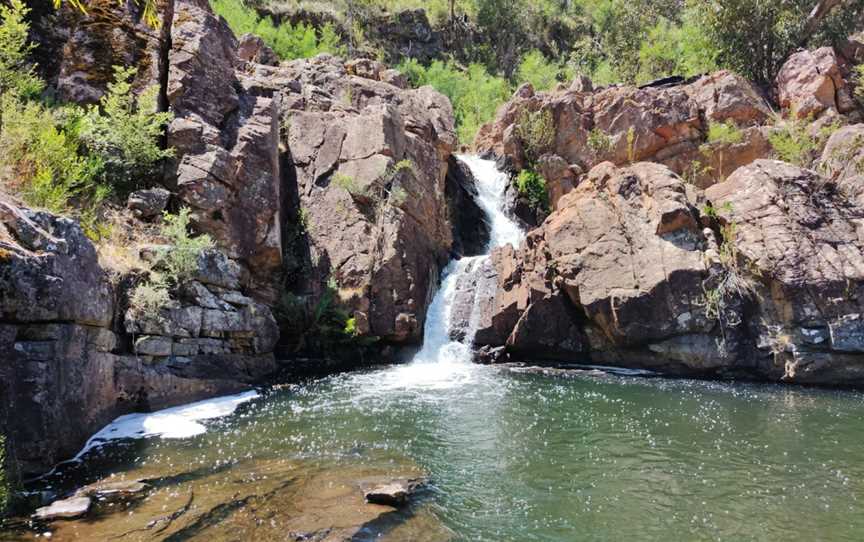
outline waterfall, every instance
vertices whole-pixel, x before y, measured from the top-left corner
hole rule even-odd
[[[414,363],[465,363],[471,360],[472,344],[479,317],[478,304],[495,292],[494,276],[490,274],[490,253],[495,248],[509,243],[515,247],[519,245],[524,237],[524,232],[504,211],[504,196],[509,180],[507,175],[497,169],[494,161],[472,156],[459,156],[458,159],[468,166],[476,181],[477,194],[476,202],[486,215],[490,225],[490,239],[483,255],[453,260],[444,271],[442,283],[428,310],[424,330],[424,344],[414,359]]]

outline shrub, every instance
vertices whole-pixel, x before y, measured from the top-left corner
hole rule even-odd
[[[365,188],[361,187],[355,178],[349,175],[344,174],[340,172],[335,172],[332,177],[332,183],[336,186],[348,192],[353,197],[365,197],[366,193]]]
[[[535,90],[541,91],[549,89],[558,82],[559,78],[563,75],[561,66],[547,60],[541,52],[536,50],[532,50],[524,55],[517,70],[517,83],[529,82]]]
[[[772,83],[781,66],[792,52],[800,47],[810,47],[843,43],[855,27],[857,17],[864,8],[864,0],[852,0],[844,7],[834,10],[820,22],[818,32],[808,37],[805,32],[806,23],[815,3],[813,0],[785,0],[781,2],[760,0],[691,0],[700,18],[699,24],[718,54],[719,63],[759,83]]]
[[[532,207],[536,209],[548,210],[548,196],[545,179],[537,173],[531,170],[526,169],[521,171],[517,177],[516,182],[517,189],[520,194],[527,197]]]
[[[29,28],[26,18],[30,11],[21,0],[12,0],[7,4],[0,4],[0,94],[14,96],[20,98],[28,98],[39,94],[44,86],[43,82],[35,75],[33,66],[28,64],[28,57],[35,46],[27,43],[27,39]]]
[[[596,127],[590,131],[587,138],[586,143],[588,147],[594,154],[597,157],[601,156],[611,150],[613,146],[613,139],[601,129]]]
[[[677,75],[688,77],[712,71],[717,68],[716,58],[718,53],[698,24],[694,10],[686,9],[682,14],[680,23],[673,22],[663,16],[649,29],[639,48],[639,70],[636,78],[637,82],[646,82],[666,76]]]
[[[727,145],[739,143],[743,140],[743,132],[730,119],[724,123],[710,122],[707,135],[707,143],[715,143]]]
[[[150,278],[137,286],[130,295],[130,307],[136,316],[155,314],[170,302],[170,289],[190,280],[198,268],[198,260],[204,251],[214,246],[212,239],[207,235],[192,237],[189,232],[189,208],[184,208],[176,215],[164,214],[164,224],[161,229],[161,233],[170,246],[160,253],[150,268]]]
[[[516,126],[516,132],[524,147],[528,161],[533,163],[554,144],[555,128],[551,111],[545,109],[534,112],[524,109],[519,114]]]
[[[162,276],[153,272],[150,279],[138,285],[133,291],[130,297],[130,307],[135,315],[139,317],[156,314],[171,301],[168,285]]]
[[[209,235],[202,235],[195,237],[190,236],[189,231],[190,218],[188,208],[184,208],[176,215],[165,213],[164,218],[165,223],[162,228],[162,234],[170,244],[170,248],[159,258],[159,265],[165,269],[169,280],[175,284],[179,284],[191,278],[198,267],[198,259],[205,250],[212,248],[214,244]]]
[[[814,134],[810,125],[810,119],[783,119],[778,117],[768,138],[778,158],[783,161],[802,167],[809,167],[831,134],[839,128],[839,124],[835,123],[821,128]]]
[[[238,36],[245,33],[251,33],[259,36],[283,60],[312,57],[322,53],[328,53],[336,55],[345,55],[345,50],[335,29],[332,24],[325,24],[318,33],[313,26],[300,23],[293,25],[288,22],[276,24],[268,17],[260,18],[254,9],[244,4],[242,0],[209,0],[215,13],[225,18],[229,26]]]
[[[401,63],[399,68],[414,86],[429,85],[449,98],[454,110],[457,132],[460,141],[467,144],[471,142],[482,124],[493,120],[499,106],[509,99],[511,90],[507,79],[490,75],[481,64],[470,64],[467,69],[462,69],[452,62],[435,61],[426,68],[413,59]]]
[[[156,166],[161,160],[173,156],[173,150],[159,147],[159,139],[163,129],[173,118],[173,114],[168,112],[156,112],[157,90],[155,86],[145,90],[137,100],[132,93],[131,82],[137,71],[134,67],[125,68],[114,66],[115,77],[97,106],[90,106],[84,119],[80,136],[90,150],[101,157],[104,167],[104,178],[116,187],[133,188],[148,178],[157,174]]]
[[[104,189],[99,188],[97,180],[102,169],[102,162],[98,157],[88,156],[80,152],[80,141],[78,137],[80,111],[73,108],[62,110],[49,110],[37,102],[24,102],[8,95],[2,97],[0,108],[3,123],[0,129],[0,164],[4,183],[22,196],[28,204],[57,213],[67,212],[71,200],[95,195],[97,191],[104,196]]]

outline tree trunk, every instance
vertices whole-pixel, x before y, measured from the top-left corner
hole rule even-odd
[[[805,24],[799,44],[804,47],[818,27],[820,23],[830,12],[843,3],[843,0],[819,0],[812,10]]]

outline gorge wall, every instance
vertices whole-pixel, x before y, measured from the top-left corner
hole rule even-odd
[[[690,81],[666,81],[655,86],[594,88],[584,79],[542,94],[524,85],[479,134],[474,146],[515,170],[536,167],[546,178],[553,212],[520,248],[503,248],[492,256],[499,289],[485,308],[477,340],[481,362],[516,360],[581,362],[653,369],[668,374],[744,377],[816,384],[861,385],[864,356],[862,313],[862,208],[860,204],[862,107],[852,96],[850,65],[859,60],[840,58],[831,48],[793,54],[781,71],[774,91],[786,120],[771,112],[771,97],[730,72],[720,72]],[[796,157],[803,167],[775,160],[770,139],[793,126],[799,146],[813,145]],[[526,136],[525,124],[545,115],[552,135],[539,151]],[[710,131],[720,124],[736,137],[712,142]]]
[[[87,437],[117,415],[136,410],[149,410],[247,388],[279,370],[274,353],[279,341],[295,346],[285,330],[304,325],[329,294],[353,322],[356,341],[374,341],[384,360],[394,347],[419,345],[426,311],[442,268],[452,253],[471,249],[471,239],[455,243],[451,217],[479,212],[469,194],[472,180],[447,172],[456,143],[450,101],[430,88],[408,89],[400,75],[371,60],[346,62],[326,56],[280,64],[253,35],[238,40],[204,0],[175,0],[162,5],[159,31],[145,25],[135,2],[98,4],[85,15],[65,6],[58,11],[40,5],[34,27],[43,73],[60,99],[93,104],[105,91],[114,64],[137,66],[136,90],[159,85],[161,108],[174,113],[164,142],[176,152],[150,190],[133,193],[129,205],[141,221],[152,221],[164,209],[189,208],[194,231],[211,236],[217,247],[200,256],[194,277],[172,293],[172,303],[151,315],[130,310],[129,292],[143,278],[140,273],[117,273],[98,258],[95,247],[74,221],[27,208],[10,195],[0,197],[0,351],[5,362],[0,370],[0,431],[7,436],[8,456],[26,473],[39,472],[76,453]],[[287,294],[301,307],[295,322],[276,321],[274,314]]]

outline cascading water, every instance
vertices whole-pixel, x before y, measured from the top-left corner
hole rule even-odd
[[[493,285],[484,280],[484,266],[489,263],[489,255],[494,248],[508,244],[518,246],[524,237],[524,232],[504,211],[504,196],[509,179],[506,174],[498,170],[494,162],[474,156],[458,156],[460,160],[468,166],[476,181],[477,192],[476,202],[486,215],[490,226],[490,240],[483,255],[453,260],[444,271],[442,283],[428,310],[424,330],[424,344],[411,363],[390,374],[393,378],[387,383],[393,386],[420,385],[427,387],[448,386],[458,383],[469,376],[472,344],[477,322],[477,304]],[[454,318],[456,296],[468,293],[468,306],[464,308],[462,327],[458,340],[453,338],[456,325]]]

